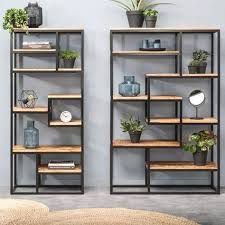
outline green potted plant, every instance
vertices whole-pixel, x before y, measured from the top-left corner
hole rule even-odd
[[[80,57],[80,53],[78,51],[68,50],[63,50],[65,51],[61,51],[59,55],[60,59],[62,59],[63,60],[64,68],[73,68],[74,66],[75,60]]]
[[[217,137],[212,131],[208,131],[204,130],[197,133],[193,133],[189,138],[189,142],[185,144],[184,143],[183,150],[193,153],[194,163],[194,165],[202,166],[206,165],[207,161],[207,157],[208,151],[212,150],[212,148],[216,143]]]
[[[209,55],[209,53],[207,51],[203,50],[198,50],[193,52],[193,59],[189,65],[188,67],[190,75],[191,74],[204,74],[206,71],[207,63],[207,59]]]
[[[128,119],[124,120],[121,119],[121,128],[123,132],[128,132],[130,136],[130,139],[132,143],[139,143],[141,135],[145,128],[145,126],[140,123],[142,122],[138,119],[136,119],[131,115],[129,115]]]
[[[157,17],[159,13],[157,10],[152,9],[148,9],[146,10],[145,10],[143,14],[145,18],[146,26],[146,27],[150,28],[154,28],[156,25]]]
[[[13,29],[16,28],[28,29],[28,16],[27,12],[23,9],[20,9],[12,8],[7,10],[3,18],[3,28],[4,30],[8,30],[10,33],[13,32]]]
[[[126,12],[130,28],[131,27],[142,27],[143,25],[144,17],[143,12],[148,9],[151,9],[159,5],[166,4],[170,4],[168,3],[155,3],[154,0],[110,0],[118,4],[118,6],[119,6],[125,10],[126,10]]]

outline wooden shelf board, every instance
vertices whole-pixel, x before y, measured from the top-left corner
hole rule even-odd
[[[83,70],[80,68],[58,68],[58,71],[61,72],[80,72]]]
[[[43,69],[39,68],[34,69],[36,68],[15,68],[14,67],[13,72],[56,72],[56,69],[52,68],[51,69],[49,68],[46,69],[42,68]]]
[[[118,95],[114,95],[113,98],[114,101],[147,101],[148,97],[147,95],[143,95],[132,97],[125,97]],[[161,96],[150,96],[150,100],[153,101],[178,101],[182,100],[182,97],[178,96],[167,96],[163,95]]]
[[[26,29],[18,28],[14,28],[13,32],[26,33],[27,31],[30,32],[38,32],[42,33],[55,32],[82,32],[83,30],[83,28],[56,28],[58,27],[54,28],[52,27],[50,28],[45,27],[41,28],[30,28]]]
[[[13,112],[18,113],[46,113],[48,112],[48,108],[46,107],[38,107],[40,106],[33,108],[27,108],[17,107],[13,107]]]
[[[13,53],[41,53],[39,54],[44,53],[56,53],[56,49],[15,49],[14,48]]]
[[[185,118],[182,119],[182,124],[217,124],[218,122],[218,120],[217,119],[212,117],[208,117],[208,118],[199,119]],[[151,118],[150,121],[151,124],[180,124],[180,119],[178,118]],[[146,119],[146,122],[148,122],[148,119]]]
[[[182,76],[179,75],[181,74],[173,73],[164,73],[158,74],[154,73],[156,74],[145,74],[146,77],[161,78],[217,78],[218,76],[218,74],[182,74]]]
[[[131,51],[113,51],[113,55],[124,56],[122,55],[127,56],[141,56],[154,55],[152,56],[163,55],[161,56],[166,55],[164,56],[171,55],[178,55],[179,53],[179,51],[138,51],[132,50],[134,51],[129,50]]]
[[[195,33],[200,32],[217,32],[221,29],[217,27],[163,27],[165,28],[161,27],[163,28],[117,28],[111,29],[112,32],[119,33],[134,33],[132,32],[139,33],[146,33],[150,32],[154,33],[161,32],[182,32],[187,33],[191,32]]]
[[[58,93],[53,93],[55,94],[50,94],[49,93],[48,98],[53,99],[81,99],[81,94],[77,94],[73,93],[75,94],[70,93],[72,94]]]
[[[13,153],[48,153],[81,153],[81,146],[79,145],[43,145],[37,148],[33,149],[28,149],[26,148],[22,145],[16,145],[14,146],[13,147]]]
[[[140,143],[131,143],[131,141],[129,140],[113,140],[113,147],[116,148],[139,148],[154,147],[158,147],[173,148],[180,147],[180,143],[176,141],[164,140],[141,140]]]
[[[207,165],[203,166],[197,166],[192,163],[194,162],[190,162],[188,161],[186,162],[151,162],[149,165],[151,171],[215,171],[218,169],[217,165],[213,162],[208,162]]]
[[[54,121],[50,121],[50,126],[81,126],[82,125],[82,121],[80,120],[72,120],[71,122],[65,123],[60,120],[52,120]]]
[[[72,169],[49,169],[47,165],[40,165],[38,168],[38,173],[45,174],[78,174],[82,172],[81,168],[82,167],[78,166]]]

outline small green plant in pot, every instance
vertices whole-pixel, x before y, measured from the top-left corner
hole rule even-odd
[[[149,10],[145,10],[143,14],[144,14],[145,17],[146,27],[150,28],[154,28],[156,25],[157,17],[159,13],[157,10],[151,9],[147,9]]]
[[[166,4],[170,4],[168,3],[157,3],[153,2],[156,0],[110,0],[118,4],[118,6],[125,10],[127,15],[128,21],[130,27],[141,27],[143,26],[144,18],[143,12],[146,10],[151,9],[159,5]]]
[[[3,28],[4,30],[8,30],[10,33],[13,32],[13,29],[16,28],[28,29],[28,16],[27,12],[23,9],[20,9],[12,8],[7,10],[3,18]]]
[[[204,130],[197,133],[193,133],[189,138],[189,142],[185,144],[184,143],[183,150],[193,153],[194,163],[195,165],[202,166],[206,165],[207,161],[207,157],[208,151],[212,150],[212,148],[216,143],[217,137],[212,131],[208,131]]]
[[[190,75],[191,74],[204,74],[206,72],[207,62],[207,61],[209,54],[207,51],[203,50],[198,50],[193,52],[193,59],[189,65],[188,67]]]
[[[129,115],[128,119],[124,120],[121,120],[121,128],[123,132],[128,132],[130,136],[130,139],[132,143],[139,143],[141,135],[145,128],[145,126],[140,123],[142,122],[138,119],[136,119],[131,115]]]
[[[64,64],[64,68],[73,68],[74,66],[75,60],[80,57],[80,53],[78,51],[66,50],[65,51],[61,51],[59,55],[60,59],[62,59]]]

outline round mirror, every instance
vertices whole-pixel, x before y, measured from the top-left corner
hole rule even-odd
[[[205,101],[205,97],[204,93],[200,90],[195,90],[191,92],[189,96],[189,100],[192,105],[196,107],[201,105]]]

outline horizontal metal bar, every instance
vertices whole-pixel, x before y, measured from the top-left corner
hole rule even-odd
[[[112,185],[113,188],[145,188],[148,186],[146,185]]]

